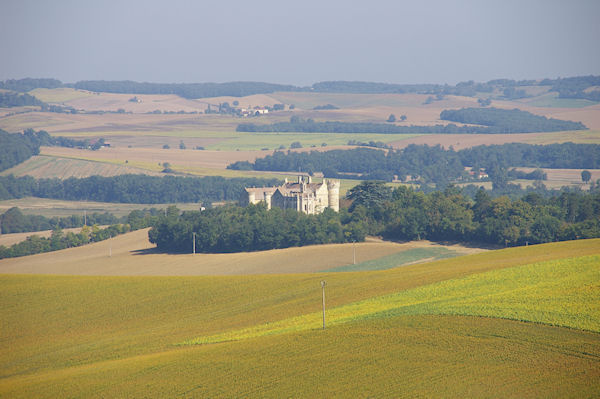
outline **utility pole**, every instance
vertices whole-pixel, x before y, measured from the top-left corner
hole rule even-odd
[[[84,210],[84,226],[87,226],[87,212],[88,211]]]
[[[195,244],[196,234],[197,233],[193,232],[193,254],[197,253],[196,252],[196,246]]]
[[[353,241],[353,264],[356,265],[356,254],[355,241]]]
[[[325,289],[326,283],[323,279],[320,283],[322,288],[322,299],[323,317],[323,330],[324,330],[326,326],[325,321]]]

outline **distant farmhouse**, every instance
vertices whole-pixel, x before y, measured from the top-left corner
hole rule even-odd
[[[340,182],[337,180],[330,180],[324,179],[322,183],[312,183],[311,177],[305,177],[299,176],[297,182],[288,182],[286,178],[284,185],[277,187],[245,188],[242,194],[240,201],[241,205],[256,204],[262,201],[266,203],[268,209],[275,207],[283,209],[292,209],[309,214],[318,214],[323,212],[326,208],[330,208],[337,212],[339,209],[339,196]]]

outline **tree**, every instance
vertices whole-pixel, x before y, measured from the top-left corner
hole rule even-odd
[[[296,141],[291,143],[290,148],[294,149],[301,148],[302,148],[302,146],[300,142]]]
[[[391,200],[392,191],[390,187],[386,186],[384,182],[380,181],[363,181],[363,182],[349,190],[346,196],[349,199],[353,201],[349,211],[353,211],[356,206],[361,205],[368,209],[378,207],[383,205],[385,201]]]
[[[586,183],[591,179],[591,173],[587,170],[583,170],[581,173],[581,177],[583,182]]]
[[[387,120],[387,122],[392,123],[396,121],[396,118],[394,114],[390,114]]]
[[[400,118],[401,121],[403,122],[407,120],[407,116],[405,115],[401,115]]]
[[[186,146],[184,142],[182,141],[184,140],[181,140],[179,146],[180,149],[186,149]]]

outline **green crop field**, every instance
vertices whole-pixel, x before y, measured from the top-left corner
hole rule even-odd
[[[345,272],[352,271],[384,270],[408,264],[419,263],[458,256],[461,255],[455,251],[442,247],[434,248],[414,248],[395,254],[390,255],[382,258],[351,265],[334,268],[326,271]]]
[[[112,277],[25,275],[0,275],[0,397],[350,397],[597,397],[600,393],[600,240],[583,240],[500,250],[380,271],[278,275],[171,277]],[[321,330],[321,280],[326,280],[327,329]],[[212,344],[182,345],[182,343],[217,342]]]

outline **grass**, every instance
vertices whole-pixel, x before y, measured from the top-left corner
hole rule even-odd
[[[321,392],[333,396],[351,392],[364,396],[427,396],[442,392],[449,397],[487,392],[510,397],[573,394],[593,396],[598,390],[598,356],[600,349],[598,334],[505,320],[390,313],[390,303],[412,300],[432,306],[474,306],[465,293],[473,289],[473,298],[488,299],[487,295],[499,287],[498,303],[515,297],[517,287],[529,287],[534,298],[548,298],[523,311],[536,315],[543,309],[554,309],[568,295],[573,305],[579,305],[582,298],[594,297],[598,277],[593,265],[599,256],[571,260],[543,262],[546,257],[567,259],[577,253],[598,252],[598,240],[583,241],[504,250],[380,272],[337,273],[318,275],[152,278],[131,277],[1,276],[0,376],[0,395],[13,397],[100,396],[301,396],[310,397]],[[177,347],[172,345],[195,335],[210,336],[250,328],[317,312],[320,305],[320,278],[328,281],[328,303],[350,321],[322,331],[311,329],[279,335],[265,335],[243,341],[209,346]],[[498,270],[507,266],[527,265],[532,259],[543,260],[536,265]],[[573,289],[592,278],[589,291]],[[440,304],[432,302],[427,290],[441,296]],[[558,287],[565,288],[555,299],[546,297]],[[364,314],[352,313],[359,305],[371,310]],[[594,312],[594,303],[590,309],[578,307],[579,313]],[[559,309],[561,313],[571,314],[575,308]]]
[[[408,264],[454,257],[460,255],[456,252],[443,247],[435,248],[417,248],[411,249],[381,258],[373,260],[326,270],[324,271],[333,272],[361,271],[378,270],[384,270]]]
[[[525,320],[540,318],[542,323],[580,325],[592,330],[598,324],[598,256],[600,239],[506,249],[382,271],[346,273],[210,277],[93,277],[0,275],[0,396],[7,397],[243,397],[346,397],[351,394],[357,397],[596,397],[600,391],[600,334],[581,330],[502,319],[510,308],[523,313],[513,317]],[[315,329],[257,337],[234,342],[195,346],[175,346],[179,342],[288,321],[303,315],[319,315],[321,297],[319,280],[327,280],[328,320],[334,321],[337,313],[348,321],[320,331],[318,316]],[[488,310],[493,318],[422,314],[458,310],[479,315]],[[591,315],[591,328],[585,327],[585,315]],[[527,298],[516,308],[514,298]]]

